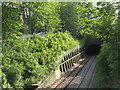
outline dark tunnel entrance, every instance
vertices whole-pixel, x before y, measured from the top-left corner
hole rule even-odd
[[[97,44],[93,44],[88,46],[85,48],[85,55],[98,55],[100,52],[101,46]]]

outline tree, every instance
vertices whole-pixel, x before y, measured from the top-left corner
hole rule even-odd
[[[34,24],[32,25],[33,27],[38,29],[38,32],[42,31],[47,32],[45,31],[49,32],[53,32],[59,30],[61,28],[60,23],[61,23],[58,12],[59,12],[59,3],[55,2],[48,2],[50,3],[46,2],[34,2],[33,8],[32,8],[31,23],[32,21],[34,22],[30,24]]]
[[[15,34],[19,35],[22,34],[18,31],[21,29],[22,24],[20,18],[20,14],[18,6],[18,3],[12,2],[10,3],[2,3],[2,25],[3,39],[6,38],[10,37],[14,37]]]
[[[78,36],[78,34],[79,28],[77,27],[79,27],[77,21],[78,21],[78,17],[76,11],[77,13],[77,5],[78,7],[77,3],[72,2],[68,2],[66,3],[61,3],[60,10],[60,16],[62,23],[62,28],[65,32],[67,30],[71,32],[72,35],[77,36]]]

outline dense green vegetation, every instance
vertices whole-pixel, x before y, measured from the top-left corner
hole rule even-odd
[[[13,2],[15,3],[4,3],[2,4],[3,10],[2,16],[3,20],[2,25],[3,23],[3,38],[7,38],[14,37],[17,35],[17,36],[21,36],[23,34],[31,34],[41,32],[41,31],[46,32],[46,31],[49,32],[53,32],[57,30],[60,30],[61,28],[59,14],[58,15],[59,11],[59,3],[50,2],[52,3],[43,2],[45,3],[41,2],[34,2],[30,3],[32,2],[24,3],[26,2],[19,3]]]
[[[120,43],[118,42],[119,28],[120,23],[119,21],[119,17],[116,16],[115,11],[120,9],[118,5],[120,4],[116,3],[112,4],[107,2],[105,3],[100,2],[99,1],[97,10],[94,12],[97,12],[97,16],[98,14],[100,17],[93,20],[87,20],[87,22],[91,21],[94,23],[88,23],[90,26],[93,25],[93,27],[92,29],[88,28],[85,29],[80,32],[82,34],[84,34],[85,38],[90,38],[88,37],[97,38],[101,38],[99,39],[103,40],[102,48],[100,53],[97,57],[98,60],[97,65],[97,88],[116,88],[120,87],[119,78],[118,78],[120,74],[119,73],[118,65],[120,62],[117,60],[119,60],[118,56],[118,52],[120,48],[119,47]],[[99,6],[102,6],[100,9]]]
[[[55,62],[56,58],[60,55],[62,51],[66,51],[72,47],[79,44],[79,40],[75,41],[82,38],[82,41],[87,40],[90,38],[95,38],[93,39],[100,38],[103,42],[100,54],[97,57],[98,60],[97,65],[97,88],[107,88],[120,87],[120,78],[118,78],[119,74],[118,69],[119,60],[118,56],[118,52],[120,43],[118,42],[118,38],[120,27],[120,18],[118,14],[120,14],[120,2],[98,2],[97,5],[92,4],[94,3],[86,2],[49,2],[11,2],[7,3],[2,3],[2,23],[3,29],[2,27],[3,43],[3,60],[2,64],[3,80],[3,87],[26,87],[36,82],[41,78],[49,74],[51,70],[55,69]],[[33,34],[33,37],[24,39],[18,39],[17,37],[23,36],[29,34]],[[48,33],[42,36],[38,37],[33,33],[38,33],[41,32],[46,32]]]
[[[7,40],[3,42],[3,54],[4,52],[3,59],[3,63],[2,61],[3,66],[2,70],[5,74],[7,79],[4,79],[3,80],[3,84],[5,88],[6,86],[6,81],[9,81],[8,88],[10,83],[11,87],[22,87],[29,86],[33,83],[37,83],[39,79],[41,79],[50,73],[55,67],[55,61],[56,61],[58,56],[60,55],[62,51],[66,51],[74,46],[79,45],[79,42],[74,40],[70,34],[66,33],[56,33],[54,34],[47,34],[40,37],[37,37],[35,34],[32,38],[22,39],[15,39]],[[5,78],[5,76],[3,77]]]

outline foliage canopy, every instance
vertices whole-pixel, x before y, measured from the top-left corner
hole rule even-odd
[[[118,37],[120,28],[120,2],[96,2],[96,6],[90,2],[64,2],[3,2],[2,5],[2,10],[3,42],[3,64],[2,68],[3,76],[3,87],[23,87],[28,86],[32,83],[37,81],[39,77],[43,78],[45,74],[48,75],[50,71],[54,68],[54,63],[56,59],[61,53],[61,51],[65,51],[71,48],[71,47],[80,44],[73,37],[84,40],[91,38],[100,38],[103,42],[100,54],[97,57],[98,60],[97,65],[98,70],[97,77],[97,87],[100,88],[119,87],[120,81],[119,83],[120,78],[118,78],[119,74],[118,70],[118,65],[120,62],[118,56],[118,52],[120,44],[118,41]],[[48,32],[47,34],[40,37],[38,37],[35,35],[31,38],[23,39],[19,39],[15,38],[17,37],[30,34],[38,33],[40,32]],[[108,81],[111,80],[111,82]]]

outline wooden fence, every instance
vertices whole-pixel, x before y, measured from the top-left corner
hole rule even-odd
[[[38,88],[44,88],[48,87],[52,84],[58,79],[60,78],[63,73],[67,71],[73,66],[74,66],[74,64],[78,62],[83,56],[83,52],[81,48],[79,47],[81,46],[78,46],[74,47],[70,50],[66,51],[68,52],[63,51],[63,52],[58,58],[56,61],[56,66],[55,70],[51,71],[51,74],[48,76],[47,76],[41,80],[40,81],[38,84],[32,84],[32,86],[38,86]]]

